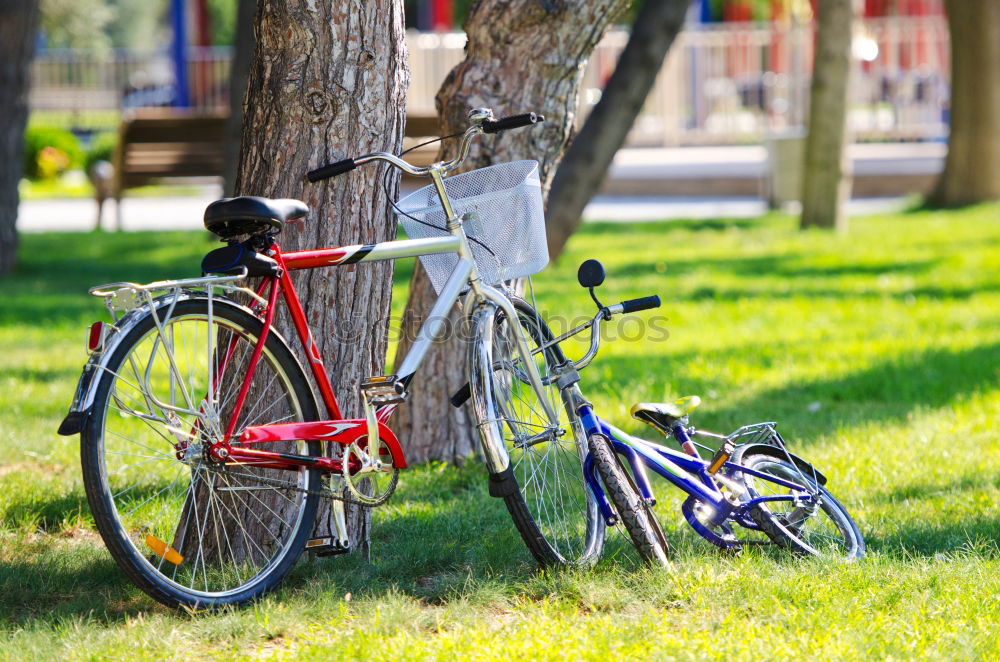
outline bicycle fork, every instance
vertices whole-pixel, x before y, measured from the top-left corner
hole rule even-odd
[[[495,411],[493,402],[474,402],[480,435],[485,460],[491,476],[489,489],[492,496],[506,496],[518,488],[507,479],[511,476],[510,460],[505,441],[497,423],[502,417],[500,412]],[[465,317],[470,321],[470,338],[490,338],[493,333],[497,309],[502,310],[509,320],[518,320],[517,313],[507,297],[492,287],[480,286],[480,292],[487,301],[471,296],[465,307],[472,312]],[[545,389],[527,343],[520,333],[514,333],[515,346],[530,386],[540,394],[544,394]],[[473,343],[469,345],[468,365],[493,365],[491,343]],[[469,374],[470,387],[481,393],[489,392],[492,387],[489,383],[491,371],[485,370],[477,374]],[[548,398],[540,397],[541,403],[550,426],[555,427],[560,420]]]

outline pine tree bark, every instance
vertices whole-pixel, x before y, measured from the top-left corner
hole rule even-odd
[[[237,193],[273,197],[290,197],[304,200],[312,210],[298,233],[293,223],[280,237],[283,251],[384,241],[394,238],[396,225],[381,185],[382,168],[370,166],[318,184],[306,185],[303,176],[308,170],[344,158],[378,151],[399,152],[405,119],[405,97],[409,78],[402,0],[343,0],[335,3],[306,0],[259,0],[254,29],[256,44],[248,82]],[[391,293],[392,262],[378,262],[370,265],[301,271],[294,276],[296,286],[345,417],[362,417],[358,385],[365,377],[383,374]],[[367,551],[369,510],[348,507],[348,523],[354,548]],[[329,503],[322,503],[315,535],[325,535],[331,525]],[[295,337],[286,312],[276,321],[287,337]],[[398,174],[390,174],[390,195],[397,195]]]
[[[950,32],[952,66],[950,132],[945,167],[929,203],[940,206],[959,206],[987,200],[1000,200],[1000,4],[994,0],[945,0]]]
[[[480,0],[471,7],[464,26],[468,39],[465,60],[451,71],[436,96],[441,136],[465,130],[468,124],[466,113],[472,107],[491,107],[498,116],[533,111],[545,114],[545,124],[482,138],[474,145],[464,170],[520,159],[538,159],[543,192],[547,195],[555,170],[572,135],[581,77],[588,58],[610,24],[629,5],[628,0],[589,0],[585,2],[522,0]],[[457,333],[435,345],[412,383],[410,401],[399,408],[392,422],[412,463],[430,460],[458,461],[476,451],[479,443],[467,408],[454,409],[447,400],[465,381],[465,346]],[[395,362],[400,363],[437,295],[419,265],[410,282],[410,296],[401,324],[402,331]],[[450,158],[456,146],[453,142],[442,147],[441,158]],[[457,309],[450,319],[452,329],[460,329]]]
[[[0,4],[0,118],[4,119],[0,131],[0,161],[5,165],[0,170],[0,275],[14,268],[18,241],[16,226],[19,202],[18,186],[22,173],[24,134],[27,117],[27,95],[29,87],[29,69],[39,22],[39,4],[33,0],[10,0]]]
[[[803,179],[801,227],[824,227],[846,230],[847,222],[844,207],[851,187],[850,166],[846,153],[846,124],[851,58],[852,25],[854,19],[853,0],[824,0],[818,3],[817,26],[817,40],[811,84],[808,136],[806,140]]]
[[[553,261],[561,253],[568,239],[579,227],[585,206],[598,190],[615,155],[624,142],[656,79],[671,45],[684,24],[690,0],[645,1],[637,16],[627,43],[598,103],[592,109],[578,135],[573,139],[555,174],[547,206],[546,219],[549,253]]]

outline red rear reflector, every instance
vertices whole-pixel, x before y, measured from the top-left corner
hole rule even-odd
[[[88,340],[88,349],[90,352],[94,352],[100,349],[103,343],[105,326],[104,322],[97,321],[90,326]]]

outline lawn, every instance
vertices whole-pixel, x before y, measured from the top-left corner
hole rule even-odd
[[[341,557],[301,565],[281,590],[254,607],[214,614],[177,613],[159,606],[125,581],[94,532],[81,484],[76,439],[55,436],[84,360],[85,327],[102,312],[85,291],[93,283],[193,275],[202,255],[215,245],[204,233],[24,235],[18,271],[4,280],[6,294],[0,323],[0,658],[161,660],[206,657],[338,659],[776,659],[1000,659],[1000,445],[1000,205],[946,212],[926,211],[853,219],[850,235],[797,231],[794,220],[780,215],[749,221],[589,224],[573,238],[562,260],[535,279],[538,303],[557,327],[594,311],[588,296],[575,282],[576,264],[590,256],[603,260],[610,276],[600,293],[606,302],[658,293],[665,306],[612,329],[617,336],[584,373],[582,386],[600,412],[632,432],[648,431],[626,414],[632,402],[698,393],[705,402],[692,418],[698,426],[726,432],[744,423],[775,419],[789,444],[830,476],[829,486],[856,518],[870,547],[867,559],[847,564],[788,557],[767,547],[725,557],[688,530],[679,513],[680,495],[661,483],[659,511],[675,552],[672,569],[641,568],[619,535],[612,535],[608,556],[593,570],[538,572],[500,502],[488,497],[481,463],[424,466],[404,472],[397,496],[375,514],[371,558]],[[396,279],[396,315],[405,292],[405,273]]]

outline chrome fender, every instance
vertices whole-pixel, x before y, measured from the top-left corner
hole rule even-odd
[[[481,422],[477,427],[479,432],[486,464],[490,474],[503,474],[509,468],[510,462],[503,435],[500,429],[499,415],[489,394],[491,387],[487,374],[476,375],[472,365],[492,365],[492,334],[497,305],[490,303],[482,303],[474,308],[469,318],[470,341],[468,348],[469,383],[472,395],[472,402],[476,418]]]
[[[58,433],[65,436],[79,433],[85,424],[93,406],[99,381],[98,376],[106,370],[108,362],[130,331],[142,320],[150,314],[150,304],[144,304],[129,311],[115,324],[110,326],[112,330],[105,338],[102,348],[92,354],[83,369],[68,413],[58,429]],[[176,302],[197,299],[208,299],[203,293],[182,292],[176,295],[166,294],[152,300],[155,310],[160,310]],[[259,316],[246,306],[226,297],[213,296],[213,305],[231,306],[259,319]],[[269,333],[275,335],[279,340],[287,345],[285,339],[272,327]]]

